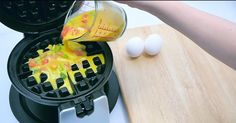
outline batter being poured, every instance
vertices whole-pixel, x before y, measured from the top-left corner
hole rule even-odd
[[[65,23],[62,33],[62,37],[64,41],[68,41],[67,40],[79,42],[86,41],[113,41],[119,37],[123,31],[125,27],[125,23],[123,21],[119,21],[123,18],[117,14],[119,13],[110,13],[107,11],[97,11],[95,14],[95,11],[90,11],[81,14],[70,19],[69,19],[67,23]]]
[[[48,82],[52,85],[53,89],[54,90],[66,87],[70,94],[73,94],[74,92],[72,88],[72,84],[76,84],[77,82],[74,76],[78,72],[82,74],[83,78],[87,78],[86,77],[85,71],[88,69],[92,69],[96,74],[97,70],[97,65],[95,65],[94,60],[96,58],[100,60],[101,64],[105,64],[105,62],[103,54],[98,54],[90,56],[87,56],[87,52],[85,50],[86,46],[77,43],[69,43],[70,50],[67,50],[64,45],[60,44],[54,45],[50,45],[45,49],[49,49],[45,52],[41,50],[36,51],[38,52],[39,56],[33,59],[29,59],[28,63],[31,71],[33,71],[33,75],[32,75],[36,80],[38,84],[42,83],[46,83]],[[57,79],[63,79],[64,83],[63,85],[59,86],[57,83]],[[83,62],[86,62],[90,65],[85,68],[84,69]],[[46,76],[46,80],[42,80],[42,75]]]
[[[42,49],[37,51],[39,55],[38,57],[33,59],[29,59],[28,63],[31,71],[33,71],[33,76],[36,80],[38,84],[43,83],[49,82],[52,86],[53,90],[60,89],[66,87],[69,93],[72,94],[74,93],[73,86],[71,85],[78,83],[75,77],[75,74],[80,73],[83,77],[83,78],[87,77],[86,71],[91,70],[95,73],[97,73],[97,65],[94,61],[94,59],[99,60],[101,64],[105,64],[104,56],[102,53],[93,55],[91,56],[87,56],[86,48],[87,47],[77,42],[88,41],[112,41],[118,38],[122,34],[125,29],[126,24],[126,20],[124,19],[124,15],[123,11],[117,10],[115,6],[106,2],[99,2],[103,7],[103,9],[93,10],[83,12],[69,17],[64,25],[61,35],[64,44],[50,45],[46,48],[48,49],[45,53]],[[59,79],[63,79],[64,82],[62,86],[56,81]],[[84,62],[90,65],[88,66],[84,66]],[[42,75],[43,75],[45,80],[42,80]],[[84,5],[88,4],[85,1]]]

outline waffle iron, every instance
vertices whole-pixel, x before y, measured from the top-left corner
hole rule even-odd
[[[111,112],[115,105],[119,94],[119,87],[118,80],[114,71],[112,53],[107,43],[89,42],[82,43],[86,46],[86,50],[89,55],[100,53],[104,54],[105,64],[96,63],[98,72],[94,73],[90,71],[86,77],[79,80],[77,84],[73,86],[75,93],[71,95],[69,94],[67,88],[59,88],[55,90],[51,90],[51,85],[44,82],[36,85],[30,77],[32,74],[27,64],[28,59],[37,57],[39,55],[36,51],[40,49],[47,51],[46,47],[51,44],[52,45],[62,44],[60,38],[60,34],[66,14],[73,1],[69,0],[60,1],[52,0],[48,1],[26,0],[10,0],[6,1],[0,1],[0,21],[7,26],[17,31],[24,33],[24,37],[15,47],[9,56],[8,65],[8,72],[12,85],[9,96],[11,109],[13,113],[20,123],[27,123],[25,122],[33,123],[72,123],[76,122],[87,123],[97,122],[102,123],[109,123],[109,111]]]

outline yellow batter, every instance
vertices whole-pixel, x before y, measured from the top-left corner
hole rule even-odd
[[[41,83],[40,76],[41,72],[47,74],[48,78],[47,78],[46,82],[50,82],[54,90],[57,89],[56,79],[61,78],[65,79],[64,80],[64,85],[59,88],[66,87],[71,95],[72,93],[73,95],[73,90],[69,81],[68,76],[69,74],[69,76],[73,82],[73,84],[76,84],[74,76],[74,73],[81,72],[84,78],[85,76],[86,78],[85,71],[87,69],[83,69],[82,61],[87,60],[89,61],[90,67],[88,68],[92,68],[95,73],[97,72],[96,68],[98,67],[94,64],[93,59],[95,57],[99,57],[103,65],[105,62],[103,54],[99,54],[91,56],[87,56],[87,54],[85,51],[85,46],[77,43],[73,43],[69,42],[70,49],[65,48],[65,46],[61,44],[55,45],[49,45],[47,48],[50,50],[46,52],[43,52],[43,50],[38,50],[39,55],[38,57],[33,59],[29,59],[28,63],[31,71],[33,71],[33,75],[31,76],[34,76],[38,84]],[[71,66],[75,64],[78,66],[79,70],[75,71],[71,71]]]
[[[123,31],[125,27],[125,22],[124,22],[122,17],[119,13],[114,11],[112,13],[112,8],[109,12],[109,10],[98,10],[96,13],[94,10],[92,11],[85,12],[69,19],[65,24],[61,35],[64,41],[65,40],[72,40],[77,42],[86,41],[112,41],[116,39],[120,36]]]
[[[99,57],[102,63],[105,64],[105,62],[103,54],[99,54],[91,56],[87,56],[87,54],[85,51],[85,46],[71,41],[70,40],[75,39],[77,40],[72,40],[77,42],[86,41],[110,41],[114,40],[120,36],[123,31],[125,27],[125,23],[122,17],[119,12],[113,11],[112,7],[107,6],[105,10],[89,11],[78,15],[70,19],[64,26],[61,35],[64,45],[60,44],[56,45],[49,45],[47,48],[50,50],[44,53],[43,50],[38,50],[39,56],[33,59],[29,59],[28,63],[31,71],[33,71],[33,75],[38,83],[41,83],[40,76],[41,73],[45,73],[48,77],[46,82],[50,82],[54,90],[57,89],[56,79],[60,78],[64,78],[64,85],[59,88],[66,87],[71,95],[73,94],[73,90],[70,82],[68,78],[69,76],[75,85],[74,73],[80,72],[86,78],[85,71],[82,66],[82,61],[87,60],[95,73],[97,72],[96,67],[93,61],[93,57]],[[75,64],[79,67],[79,71],[72,71],[71,66]]]

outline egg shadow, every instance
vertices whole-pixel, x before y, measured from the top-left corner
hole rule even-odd
[[[159,53],[155,55],[150,55],[146,53],[143,53],[143,56],[146,58],[150,58],[159,57],[160,53]]]

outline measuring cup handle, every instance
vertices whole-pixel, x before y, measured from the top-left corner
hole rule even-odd
[[[77,106],[76,106],[64,109],[59,111],[59,123],[95,123],[93,122],[102,123],[109,123],[109,109],[107,96],[104,94],[93,100],[93,106],[94,104],[93,111],[91,114],[83,116],[83,117],[78,116],[78,111],[81,109]],[[82,110],[84,110],[83,108]]]

